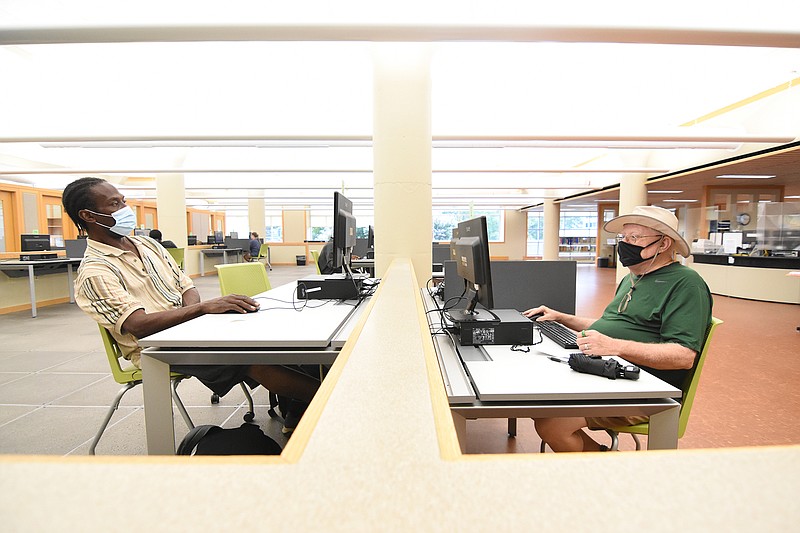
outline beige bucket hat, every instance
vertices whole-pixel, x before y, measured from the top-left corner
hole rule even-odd
[[[604,230],[613,233],[621,233],[625,224],[635,224],[647,227],[670,237],[675,243],[676,251],[684,257],[689,257],[690,253],[690,248],[687,242],[678,232],[678,221],[676,216],[669,210],[655,206],[636,206],[631,214],[622,215],[610,220],[604,224]]]

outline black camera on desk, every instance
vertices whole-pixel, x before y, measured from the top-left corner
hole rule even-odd
[[[615,379],[619,378],[624,379],[639,380],[640,369],[634,365],[623,365],[613,358],[604,359],[597,355],[589,356],[581,353],[570,355],[568,363],[571,368],[576,371],[605,377],[609,379]]]

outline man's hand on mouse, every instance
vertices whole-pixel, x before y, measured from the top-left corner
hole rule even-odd
[[[541,306],[523,311],[522,313],[523,315],[529,318],[536,317],[536,320],[551,321],[557,321],[561,313],[553,310],[545,306]]]
[[[232,294],[225,296],[209,300],[203,302],[203,309],[206,314],[217,314],[229,312],[242,313],[254,312],[259,309],[260,304],[251,298],[243,295]]]

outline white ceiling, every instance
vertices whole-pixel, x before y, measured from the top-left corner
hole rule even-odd
[[[246,212],[248,196],[265,196],[269,209],[330,205],[333,190],[343,190],[359,205],[372,205],[372,43],[345,41],[230,41],[201,25],[190,27],[197,35],[224,39],[210,42],[93,42],[115,40],[106,20],[95,23],[108,31],[65,39],[59,31],[73,23],[68,16],[40,30],[32,42],[79,41],[49,44],[24,44],[19,27],[35,28],[35,17],[23,3],[9,2],[11,15],[0,29],[0,67],[0,179],[58,189],[82,174],[102,175],[116,182],[129,197],[155,197],[155,175],[182,173],[191,203],[232,211]],[[786,48],[594,42],[431,42],[433,196],[435,205],[481,205],[517,208],[607,187],[627,174],[651,177],[790,142],[800,137],[800,87],[782,85],[800,80],[800,28],[786,29],[775,41]],[[180,28],[170,27],[140,32],[135,40],[178,35]],[[757,28],[748,34],[769,42],[769,33]]]

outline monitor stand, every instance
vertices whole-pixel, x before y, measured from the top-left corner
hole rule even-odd
[[[499,321],[498,317],[490,311],[481,309],[479,310],[470,311],[466,309],[451,309],[447,311],[447,315],[456,326],[466,322],[470,323],[473,322],[498,323]]]

